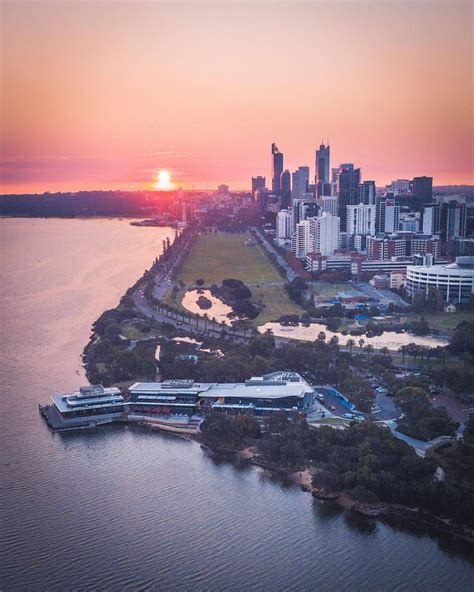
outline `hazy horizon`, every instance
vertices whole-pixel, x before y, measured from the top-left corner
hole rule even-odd
[[[314,172],[314,151],[321,141],[330,140],[332,166],[351,161],[362,169],[362,177],[383,186],[394,179],[430,175],[436,185],[473,183],[472,140],[472,8],[469,2],[394,2],[243,3],[71,2],[3,2],[2,7],[2,129],[0,194],[113,189],[136,190],[151,188],[158,169],[169,170],[177,187],[207,189],[226,182],[232,189],[249,189],[251,176],[263,175],[270,179],[270,144],[275,141],[285,156],[285,168],[292,170],[307,163]]]

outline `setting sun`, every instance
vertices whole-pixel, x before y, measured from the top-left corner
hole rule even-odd
[[[168,171],[164,170],[162,170],[157,174],[157,179],[154,185],[154,188],[160,190],[168,190],[172,188],[171,177]]]

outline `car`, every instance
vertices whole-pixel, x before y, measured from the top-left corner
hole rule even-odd
[[[332,411],[336,411],[336,407],[334,406],[330,406],[330,408]]]
[[[325,402],[325,396],[323,394],[319,393],[317,393],[316,396],[317,399],[322,402]]]

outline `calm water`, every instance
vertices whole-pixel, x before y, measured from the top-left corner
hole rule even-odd
[[[279,323],[273,322],[269,322],[257,328],[262,333],[270,329],[275,336],[308,341],[312,341],[316,340],[320,332],[324,332],[328,341],[334,336],[338,337],[340,345],[345,345],[348,339],[353,338],[357,345],[361,337],[362,337],[366,345],[370,344],[377,348],[387,347],[390,351],[397,351],[401,346],[413,343],[419,345],[433,348],[438,346],[443,347],[447,345],[446,339],[442,339],[430,336],[418,336],[408,333],[397,333],[393,331],[384,332],[381,336],[368,337],[365,335],[359,336],[343,335],[342,333],[330,331],[324,324],[312,323],[308,326],[300,325],[296,327],[288,326],[283,326]]]
[[[93,320],[107,307],[111,307],[160,250],[167,228],[132,228],[124,221],[0,220],[2,243],[1,442],[2,486],[1,501],[0,585],[1,591],[134,590],[221,590],[416,591],[473,590],[474,566],[468,562],[469,548],[365,521],[313,500],[309,495],[271,481],[261,471],[213,462],[196,444],[136,428],[110,427],[94,431],[52,435],[38,414],[37,404],[46,402],[51,391],[66,391],[83,383],[80,356]]]

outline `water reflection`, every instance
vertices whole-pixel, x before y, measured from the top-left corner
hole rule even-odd
[[[232,325],[232,321],[227,315],[232,312],[232,308],[211,294],[210,290],[189,290],[184,295],[182,302],[182,306],[194,314],[202,316],[206,313],[210,319],[214,318],[220,323],[224,323],[230,326]],[[200,296],[203,296],[211,302],[210,308],[204,309],[200,308],[197,302]]]
[[[345,345],[348,339],[352,337],[351,335],[343,335],[342,333],[330,331],[325,325],[314,323],[306,327],[302,325],[296,326],[284,326],[276,322],[269,322],[264,325],[258,327],[259,332],[264,333],[268,330],[271,330],[275,336],[291,339],[296,339],[308,341],[312,341],[316,340],[320,332],[325,333],[327,341],[334,336],[338,337],[340,345]],[[447,345],[447,340],[440,338],[428,336],[417,336],[407,333],[397,333],[389,331],[380,336],[368,337],[364,335],[363,338],[365,345],[370,344],[376,348],[381,348],[386,347],[390,350],[397,351],[400,346],[407,345],[411,343],[424,346],[433,347],[439,346],[443,347]],[[352,338],[357,342],[361,337],[357,336]]]

